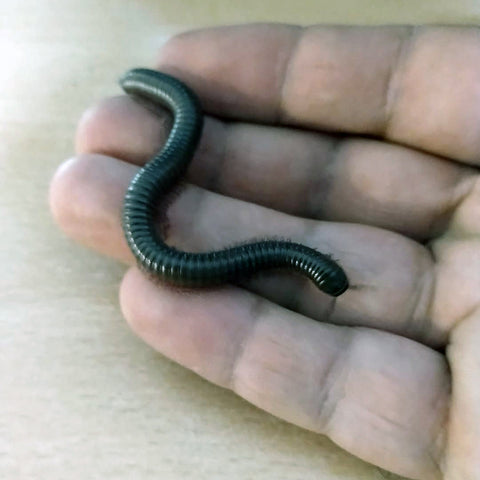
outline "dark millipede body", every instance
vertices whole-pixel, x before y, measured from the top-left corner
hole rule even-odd
[[[310,278],[319,289],[332,296],[338,296],[348,288],[348,280],[342,268],[328,256],[299,243],[273,240],[262,241],[204,253],[187,253],[166,245],[156,232],[154,222],[156,203],[161,196],[166,194],[185,172],[197,146],[203,128],[203,118],[198,99],[192,91],[178,80],[168,75],[148,69],[134,69],[127,72],[119,82],[127,94],[134,95],[168,108],[174,116],[173,126],[165,146],[133,178],[125,196],[123,214],[123,228],[129,247],[142,268],[170,284],[189,287],[198,287],[225,283],[247,277],[260,270],[284,268],[296,271]]]

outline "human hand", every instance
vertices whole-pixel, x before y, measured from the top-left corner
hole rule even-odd
[[[480,39],[476,28],[385,28],[315,27],[305,29],[279,25],[254,25],[203,30],[176,36],[162,49],[156,67],[182,79],[199,94],[207,115],[202,141],[188,173],[189,184],[169,207],[168,241],[185,250],[209,250],[254,237],[283,236],[332,254],[346,271],[352,287],[335,300],[319,292],[308,280],[276,273],[250,280],[244,288],[229,286],[186,294],[152,282],[132,266],[126,274],[119,293],[123,312],[132,329],[155,349],[216,384],[227,387],[264,410],[307,429],[324,434],[351,453],[384,468],[414,479],[476,480],[480,479],[480,188],[478,167],[480,163]],[[134,264],[120,226],[123,196],[132,176],[161,146],[168,132],[166,114],[152,113],[126,96],[105,100],[84,115],[77,133],[77,156],[59,169],[52,183],[50,201],[55,218],[67,234],[98,251]]]

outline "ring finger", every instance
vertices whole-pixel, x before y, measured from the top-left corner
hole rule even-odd
[[[318,320],[327,320],[341,324],[370,326],[385,329],[429,343],[442,343],[445,333],[428,322],[428,307],[433,285],[432,260],[427,250],[415,241],[389,231],[362,225],[308,220],[247,202],[219,195],[198,187],[187,186],[173,200],[168,210],[169,226],[167,240],[183,249],[193,251],[222,248],[227,245],[252,238],[262,238],[281,235],[306,244],[333,255],[347,271],[352,287],[334,302],[302,278],[275,274],[260,277],[248,283],[248,287],[276,302]],[[110,157],[98,155],[83,155],[68,162],[55,176],[51,191],[51,205],[57,220],[65,231],[77,240],[103,253],[115,256],[128,263],[134,262],[123,237],[120,220],[123,197],[128,184],[138,167]]]

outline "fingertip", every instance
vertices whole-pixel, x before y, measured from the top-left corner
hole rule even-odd
[[[175,289],[151,280],[137,268],[131,268],[122,281],[119,294],[121,309],[132,331],[153,348],[167,357],[215,383],[226,387],[230,385],[232,364],[237,354],[239,346],[244,341],[252,327],[253,321],[248,315],[248,307],[251,301],[245,293],[232,287],[195,291]]]
[[[97,152],[102,152],[105,147],[105,139],[108,138],[109,126],[116,115],[114,114],[116,98],[107,98],[102,100],[96,104],[91,106],[84,111],[79,120],[75,136],[75,150],[77,154]]]
[[[157,56],[156,66],[161,70],[177,76],[194,90],[200,98],[205,111],[216,115],[267,122],[275,121],[278,109],[278,96],[283,79],[283,73],[291,51],[297,41],[301,26],[263,23],[259,24],[224,26],[182,33],[171,38],[162,48]],[[238,67],[242,65],[255,65],[255,68]]]
[[[50,183],[48,195],[48,200],[51,213],[57,224],[68,234],[71,217],[71,207],[75,202],[76,188],[76,174],[78,167],[77,157],[71,157],[62,163],[57,169]]]
[[[147,108],[128,96],[118,96],[104,99],[87,109],[80,118],[75,137],[75,149],[78,154],[91,153],[102,153],[138,165],[144,164],[158,149],[165,140],[170,126],[170,121],[167,115],[160,115],[159,111],[151,112],[151,107]]]
[[[143,338],[145,337],[145,333],[151,323],[145,320],[145,316],[138,311],[143,304],[140,298],[138,302],[132,301],[132,292],[142,292],[140,273],[136,267],[131,267],[126,272],[120,284],[119,293],[119,303],[123,316],[130,328],[138,337]]]
[[[162,318],[166,313],[161,307],[168,304],[161,301],[155,302],[155,308],[152,315],[152,303],[150,299],[152,296],[160,301],[161,291],[136,267],[131,267],[125,274],[120,285],[119,294],[119,301],[121,310],[127,322],[136,335],[143,339],[148,343],[152,343],[149,339],[152,334],[152,325],[154,325],[152,318]]]
[[[83,154],[68,160],[59,167],[51,182],[49,196],[49,202],[53,217],[65,234],[86,246],[90,247],[110,256],[129,262],[132,258],[123,236],[120,219],[124,195],[129,182],[136,171],[136,167],[103,155]]]

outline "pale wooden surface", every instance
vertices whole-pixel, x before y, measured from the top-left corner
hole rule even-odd
[[[450,23],[479,23],[478,1],[438,1],[351,0],[294,2],[246,0],[239,2],[216,0],[179,1],[169,0],[118,1],[76,0],[0,0],[0,12],[0,268],[0,478],[11,480],[44,479],[52,480],[199,479],[364,479],[397,478],[355,459],[320,436],[306,432],[278,420],[162,358],[134,337],[122,320],[117,301],[117,287],[124,268],[66,240],[54,226],[47,208],[48,182],[58,164],[72,154],[72,139],[76,122],[83,109],[103,96],[116,92],[115,78],[129,66],[147,64],[170,33],[193,26],[251,21],[366,23],[437,22]]]

